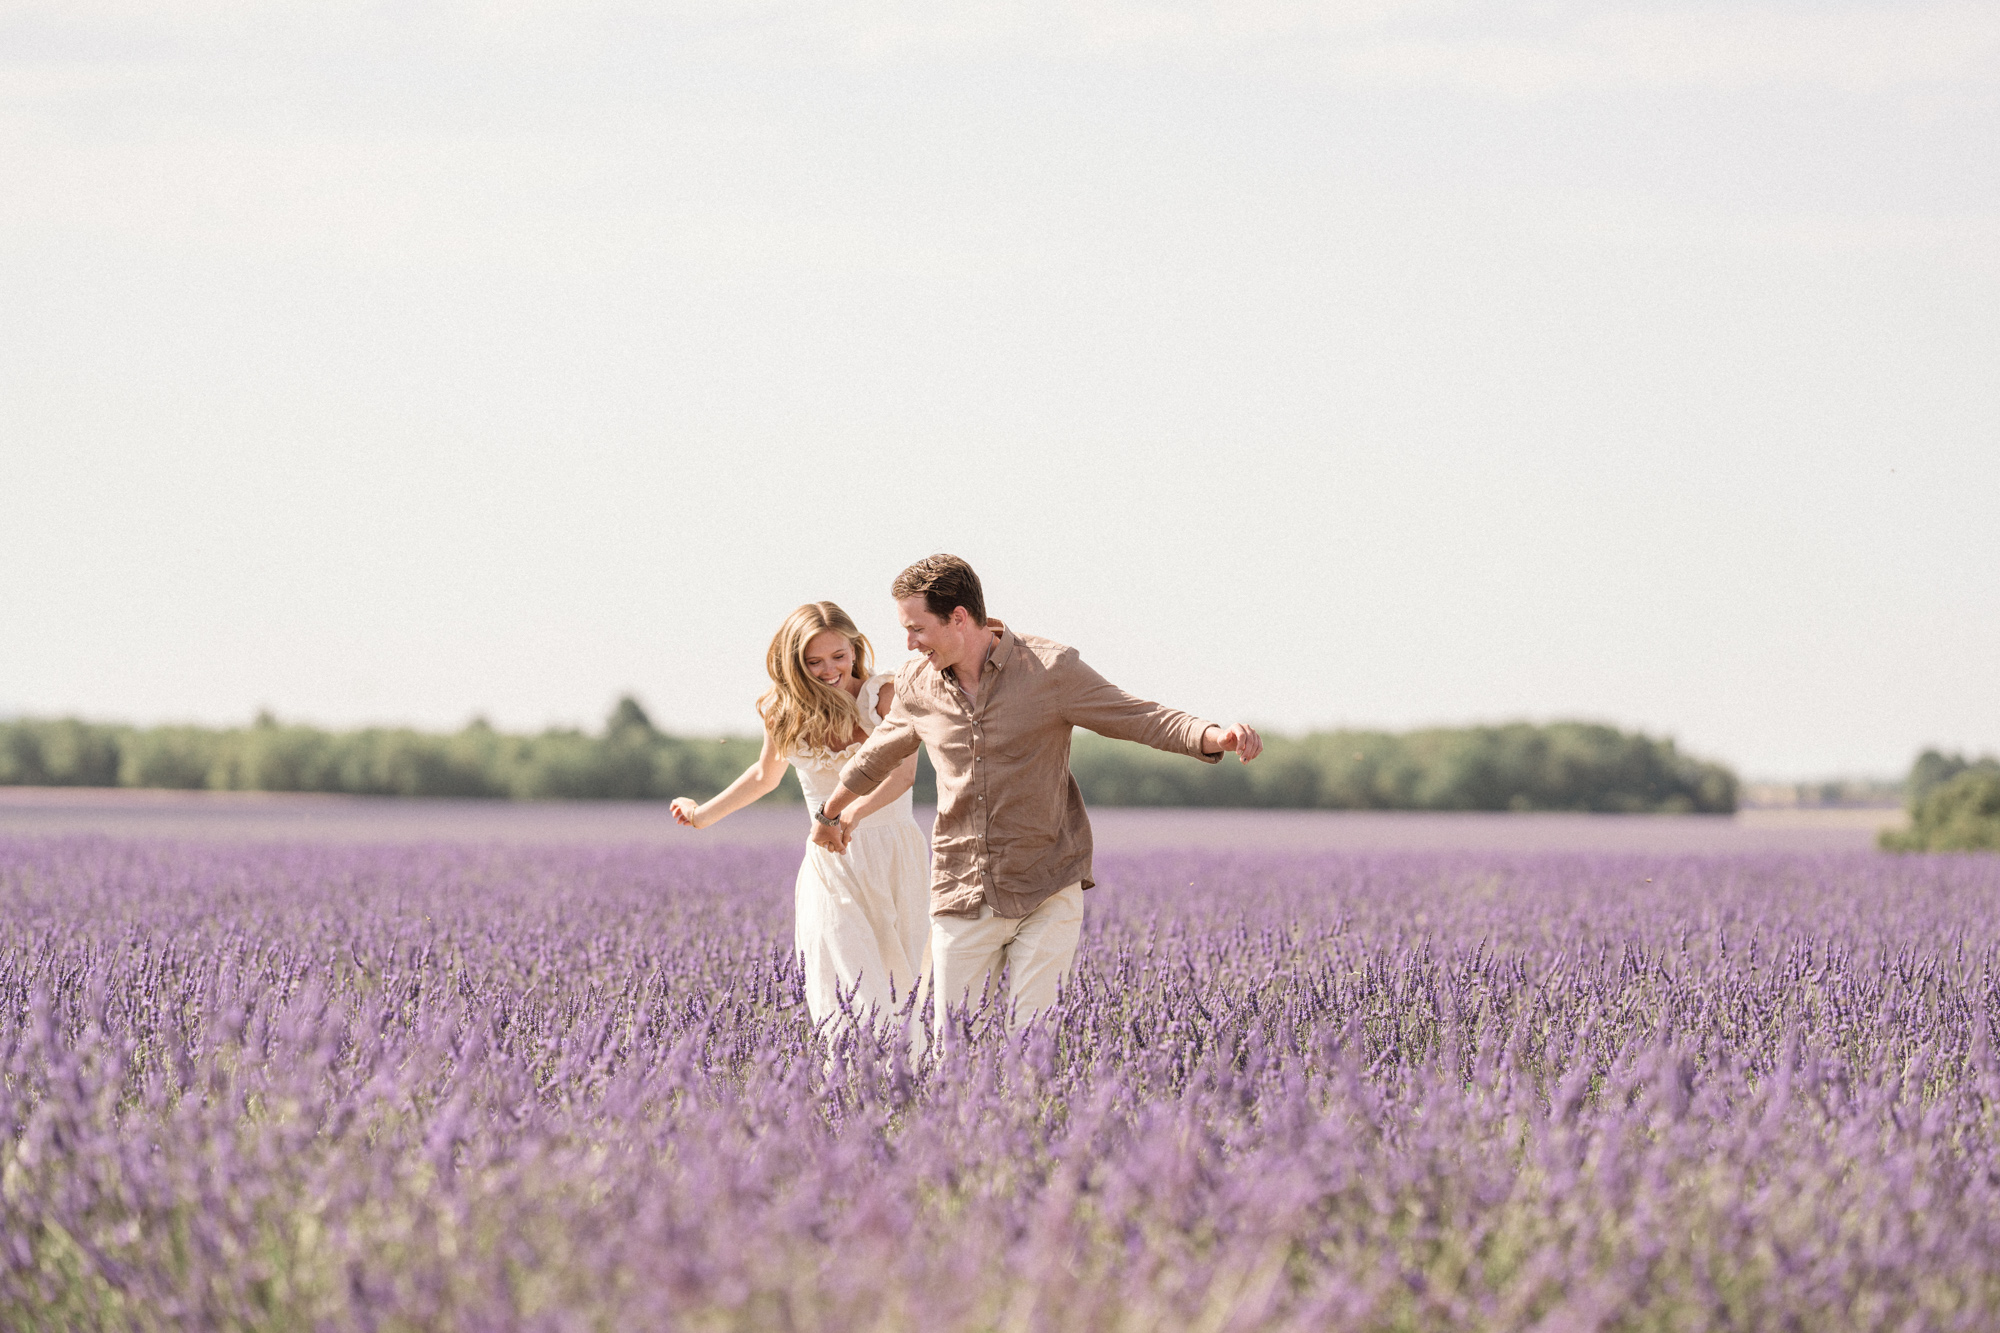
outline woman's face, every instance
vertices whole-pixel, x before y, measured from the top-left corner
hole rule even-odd
[[[828,629],[821,632],[808,641],[803,652],[803,663],[808,673],[825,684],[837,688],[844,688],[852,676],[854,661],[853,648],[847,637],[838,630]]]

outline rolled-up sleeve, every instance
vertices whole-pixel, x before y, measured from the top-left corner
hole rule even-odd
[[[1200,717],[1135,697],[1105,680],[1072,650],[1065,650],[1060,661],[1060,697],[1067,722],[1112,739],[1132,741],[1163,751],[1187,755],[1211,763],[1219,762],[1222,754],[1203,754],[1201,743],[1208,726],[1216,725]]]
[[[900,693],[893,699],[889,713],[842,769],[840,784],[861,797],[870,794],[907,758],[917,750],[919,741],[913,722],[903,705]]]

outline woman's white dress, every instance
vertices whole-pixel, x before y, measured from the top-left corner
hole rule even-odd
[[[844,856],[809,843],[796,883],[796,946],[804,961],[806,1001],[813,1020],[824,1027],[839,1013],[840,996],[848,994],[857,1015],[872,1007],[880,1018],[900,1009],[912,990],[922,988],[929,976],[929,873],[927,840],[913,818],[913,794],[908,791],[858,822]],[[859,746],[859,741],[836,753],[802,751],[789,756],[810,806],[827,801],[838,785],[840,770]],[[895,677],[880,673],[866,681],[857,700],[863,726],[871,733],[882,721],[875,708],[882,688]]]

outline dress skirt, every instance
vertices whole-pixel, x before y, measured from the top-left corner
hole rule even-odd
[[[927,839],[900,802],[869,817],[857,826],[844,856],[809,843],[796,882],[796,947],[803,960],[806,1003],[816,1025],[829,1034],[840,1029],[843,996],[857,1017],[872,1011],[878,1024],[896,1013],[927,982],[930,968],[929,872]]]

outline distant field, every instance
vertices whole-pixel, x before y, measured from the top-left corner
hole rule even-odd
[[[684,845],[803,842],[806,816],[798,806],[758,805],[700,833],[679,828],[659,802],[511,802],[357,797],[314,794],[0,787],[0,834],[94,832],[123,836],[365,842],[422,840]],[[1875,831],[1907,822],[1902,810],[1745,810],[1732,815],[1603,815],[1124,808],[1096,808],[1090,812],[1099,847],[1109,850],[1186,846],[1316,849],[1605,850],[1705,852],[1865,850],[1874,846]]]

